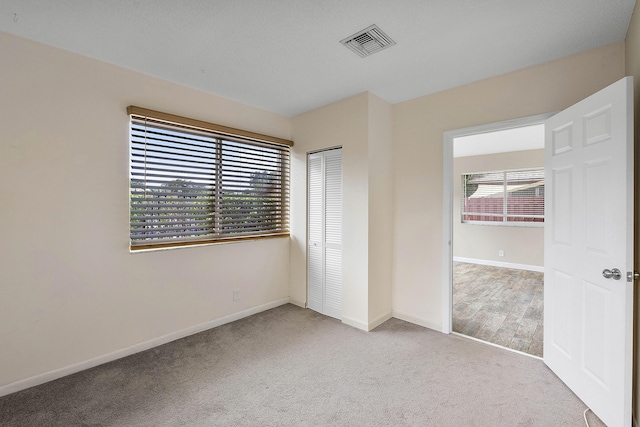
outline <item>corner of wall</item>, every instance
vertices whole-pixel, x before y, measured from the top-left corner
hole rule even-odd
[[[367,128],[368,118],[368,93],[362,93],[299,115],[292,118],[293,133],[295,144],[292,150],[291,185],[291,236],[290,267],[290,298],[299,301],[306,301],[306,244],[307,198],[306,159],[307,153],[340,146],[343,150],[343,301],[343,321],[361,329],[367,329],[368,271],[368,197],[369,177]]]
[[[392,302],[393,222],[393,153],[392,145],[393,133],[393,114],[392,105],[373,94],[368,93],[368,121],[369,205],[368,209],[369,221],[369,287],[368,316],[370,329],[374,328],[391,317]]]
[[[343,322],[363,330],[369,330],[390,317],[391,309],[393,226],[393,183],[392,162],[393,112],[392,105],[372,93],[366,92],[292,118],[294,141],[292,168],[292,179],[299,182],[292,185],[290,299],[301,301],[305,299],[306,273],[306,152],[339,146],[343,147],[343,198],[344,202],[343,237]]]

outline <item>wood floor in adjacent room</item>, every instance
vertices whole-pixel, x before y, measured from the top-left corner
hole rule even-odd
[[[462,334],[541,357],[543,353],[543,273],[458,262],[454,262],[453,281],[453,330]]]

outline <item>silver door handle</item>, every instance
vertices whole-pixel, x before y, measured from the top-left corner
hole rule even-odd
[[[616,268],[610,270],[605,268],[602,272],[603,277],[607,278],[608,279],[612,278],[615,280],[620,280],[622,275],[620,270]]]

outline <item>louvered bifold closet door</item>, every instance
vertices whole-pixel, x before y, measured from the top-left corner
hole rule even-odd
[[[323,157],[322,153],[309,154],[308,161],[308,280],[308,307],[321,313],[323,312],[324,274],[323,239],[324,231],[323,210],[324,212],[323,165]]]
[[[342,187],[342,149],[337,149],[325,152],[325,174],[324,178],[325,196],[324,212],[325,220],[325,282],[324,305],[324,314],[341,319],[342,303]]]
[[[323,314],[341,319],[342,303],[342,149],[334,149],[322,152],[310,154],[308,160],[308,307]]]

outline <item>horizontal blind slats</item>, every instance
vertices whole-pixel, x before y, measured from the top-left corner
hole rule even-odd
[[[198,128],[131,115],[130,161],[131,247],[221,240],[240,236],[288,234],[289,185],[290,165],[288,147],[224,136]]]
[[[544,169],[530,169],[528,170],[489,172],[462,175],[461,217],[464,222],[482,221],[497,222],[544,222]]]
[[[167,226],[180,224],[185,225],[194,225],[203,224],[209,226],[214,221],[213,218],[207,219],[184,218],[180,218],[171,216],[166,216],[162,217],[155,217],[135,218],[135,220],[131,222],[131,225],[137,227],[148,227],[152,225],[165,225]]]
[[[137,234],[132,233],[131,238],[132,242],[135,241],[139,241],[143,240],[145,244],[149,244],[148,240],[157,240],[171,238],[170,242],[176,242],[178,238],[184,237],[187,238],[200,237],[200,238],[208,236],[211,237],[215,236],[215,233],[210,230],[200,230],[192,231],[188,234],[182,233],[169,232],[163,233],[158,233],[154,230],[148,230],[150,231],[141,232]]]
[[[193,209],[175,209],[172,205],[171,209],[162,209],[154,210],[153,213],[148,214],[146,208],[136,209],[132,209],[131,214],[132,220],[143,219],[149,219],[149,220],[160,217],[160,218],[164,215],[173,215],[177,214],[182,215],[182,214],[189,215],[192,217],[205,217],[214,215],[210,209],[203,209],[199,210]]]

